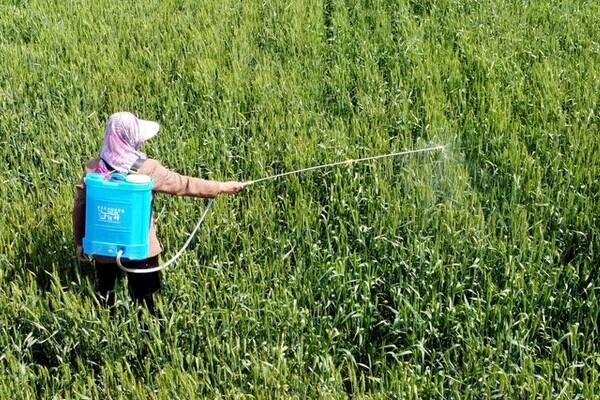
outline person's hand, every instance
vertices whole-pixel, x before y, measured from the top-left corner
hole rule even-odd
[[[78,259],[82,262],[89,262],[90,260],[90,258],[86,255],[83,253],[83,249],[81,245],[77,245],[77,246],[76,250]]]
[[[230,181],[228,182],[223,182],[221,185],[221,193],[230,194],[235,194],[240,192],[245,189],[245,185],[241,182],[234,181]]]

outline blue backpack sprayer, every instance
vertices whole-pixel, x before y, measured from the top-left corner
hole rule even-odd
[[[129,175],[114,173],[106,178],[100,173],[88,173],[84,180],[86,188],[86,212],[85,235],[83,239],[83,247],[86,254],[93,255],[115,257],[119,254],[123,257],[133,260],[140,260],[148,257],[149,249],[148,239],[150,224],[153,181],[149,176],[141,175]]]
[[[85,176],[86,197],[85,235],[83,241],[84,254],[115,257],[118,265],[122,270],[132,273],[148,273],[161,270],[173,263],[185,250],[190,243],[213,203],[213,199],[210,199],[201,217],[182,248],[170,259],[158,267],[147,269],[135,269],[124,267],[121,262],[121,257],[132,260],[139,260],[147,258],[149,253],[149,232],[151,215],[153,179],[146,175],[113,173],[107,178],[97,173],[90,173]],[[244,182],[244,187],[264,181],[277,179],[289,175],[330,167],[380,159],[444,149],[442,145],[420,149],[404,151],[357,159],[353,159],[315,166],[269,176]]]

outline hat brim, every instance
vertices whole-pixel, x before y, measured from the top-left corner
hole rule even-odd
[[[160,126],[157,122],[145,120],[138,119],[138,124],[140,135],[143,142],[153,137],[159,132]]]

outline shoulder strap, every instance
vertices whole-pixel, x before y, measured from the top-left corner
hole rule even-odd
[[[129,173],[133,173],[136,174],[142,166],[146,159],[138,158],[134,163],[131,168],[130,167]]]
[[[138,173],[138,171],[142,166],[144,163],[146,159],[140,158],[138,158],[134,163],[128,172],[129,173]],[[103,163],[107,170],[106,173],[111,174],[109,173],[115,172],[115,169],[103,159],[101,157],[100,160]]]

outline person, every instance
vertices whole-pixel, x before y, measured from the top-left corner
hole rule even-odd
[[[106,124],[103,144],[99,157],[89,160],[85,165],[83,176],[91,172],[101,173],[107,176],[112,172],[128,173],[133,172],[149,176],[153,179],[153,192],[167,193],[173,195],[213,198],[221,194],[236,194],[244,189],[244,184],[236,181],[222,182],[181,175],[163,166],[159,161],[147,157],[141,150],[143,143],[158,134],[159,124],[155,122],[139,119],[133,114],[128,112],[118,112],[110,116]],[[96,291],[101,304],[112,309],[115,301],[114,287],[121,272],[113,257],[96,256],[94,260],[96,279]],[[151,313],[155,315],[154,295],[160,288],[160,272],[138,274],[128,272],[128,287],[130,295],[136,303],[146,306]],[[85,188],[83,177],[76,187],[72,217],[73,229],[77,256],[81,262],[91,261],[82,249],[82,241],[85,231]],[[151,268],[158,266],[158,257],[163,248],[157,237],[157,229],[153,216],[150,221],[149,244],[149,257],[143,260],[128,260],[122,264],[129,268]]]

